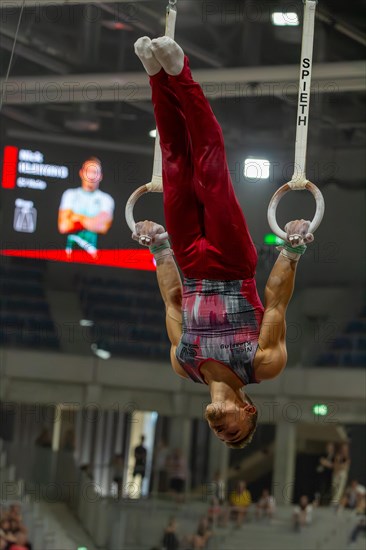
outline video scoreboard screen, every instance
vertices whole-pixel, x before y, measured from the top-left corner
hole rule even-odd
[[[95,264],[135,269],[154,270],[155,266],[148,249],[140,247],[130,239],[130,231],[125,222],[124,210],[127,199],[133,190],[147,181],[143,170],[141,160],[137,155],[132,155],[126,160],[121,161],[121,154],[104,152],[99,156],[82,149],[48,144],[41,145],[12,143],[6,144],[2,152],[1,172],[2,218],[2,234],[0,244],[0,254],[5,255],[56,261]]]

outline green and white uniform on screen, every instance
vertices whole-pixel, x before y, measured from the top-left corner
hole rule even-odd
[[[91,192],[86,191],[81,187],[74,189],[69,189],[64,192],[61,199],[60,210],[70,210],[75,214],[81,215],[92,218],[103,212],[113,215],[115,202],[109,194],[103,192],[98,189]],[[97,250],[97,243],[98,233],[84,229],[67,235],[66,251],[69,252],[76,248],[81,248],[91,254],[95,254]]]

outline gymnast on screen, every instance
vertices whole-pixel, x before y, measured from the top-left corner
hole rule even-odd
[[[67,234],[66,252],[69,256],[74,249],[82,249],[92,256],[96,256],[97,252],[97,246],[98,234],[106,234],[110,228],[113,220],[114,206],[114,199],[108,194],[100,190],[99,186],[103,176],[101,162],[97,157],[91,157],[85,160],[79,172],[81,183],[81,187],[67,190],[63,193],[59,209],[58,222],[58,228],[60,233]]]
[[[230,447],[242,448],[251,442],[256,427],[258,411],[246,392],[246,385],[277,377],[284,368],[287,362],[285,313],[293,291],[297,262],[314,236],[308,232],[310,222],[299,219],[286,225],[288,243],[284,242],[266,286],[264,309],[257,293],[255,278],[257,254],[244,217],[234,192],[227,165],[221,129],[199,85],[192,79],[188,59],[175,41],[167,37],[151,40],[143,36],[135,44],[135,51],[149,74],[155,115],[162,152],[165,219],[170,241],[158,237],[166,230],[152,221],[137,222],[133,238],[143,244],[146,235],[152,239],[151,251],[156,258],[158,283],[166,308],[166,326],[171,345],[171,364],[178,375],[209,386],[212,402],[207,406],[205,416],[213,432]],[[183,287],[176,263],[184,275]]]

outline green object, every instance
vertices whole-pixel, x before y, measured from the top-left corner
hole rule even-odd
[[[328,413],[328,406],[325,404],[314,404],[312,410],[314,415],[321,416],[326,416]]]
[[[276,235],[272,233],[268,234],[267,233],[264,237],[264,244],[269,245],[279,245],[283,243],[282,239],[281,239]]]
[[[87,547],[78,547],[77,550],[88,550]]]
[[[87,230],[82,230],[75,233],[69,234],[67,238],[66,249],[83,249],[87,251],[88,245],[97,248],[98,234],[94,232]],[[83,242],[83,246],[80,245],[80,242]]]
[[[305,245],[300,245],[296,247],[292,247],[289,243],[280,239],[280,241],[279,246],[283,247],[285,249],[290,252],[297,253],[295,254],[303,255],[305,252],[307,248],[307,246]]]
[[[169,240],[166,240],[161,243],[162,244],[152,245],[149,248],[149,249],[152,254],[155,254],[167,248],[170,248],[170,244]]]

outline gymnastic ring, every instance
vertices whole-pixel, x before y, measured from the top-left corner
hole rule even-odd
[[[280,238],[285,241],[287,241],[287,235],[278,225],[276,219],[276,213],[277,207],[281,199],[287,192],[292,190],[289,183],[284,183],[275,193],[270,201],[267,214],[268,222],[273,232]],[[313,234],[319,226],[324,215],[325,208],[325,204],[323,196],[321,192],[316,185],[308,181],[306,184],[304,189],[310,191],[314,197],[316,202],[316,210],[315,215],[309,227],[308,232]]]
[[[163,190],[158,188],[150,183],[141,186],[134,191],[129,198],[126,204],[125,211],[125,218],[128,225],[131,231],[134,232],[135,230],[136,223],[134,219],[133,212],[134,207],[138,199],[145,194],[149,192],[159,192]],[[168,239],[168,233],[166,232],[159,235],[159,241],[162,241]],[[149,246],[151,239],[146,235],[142,235],[145,239],[145,245]]]

